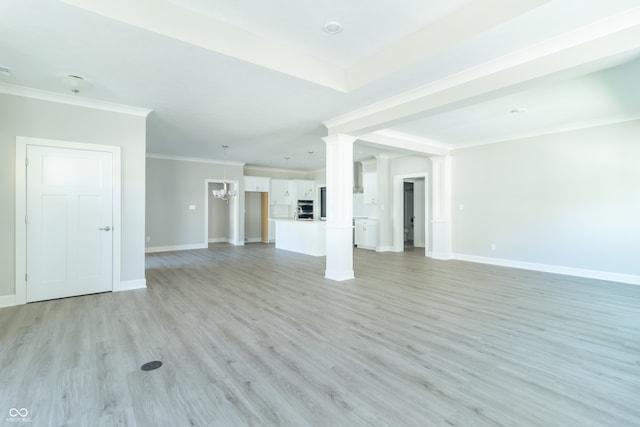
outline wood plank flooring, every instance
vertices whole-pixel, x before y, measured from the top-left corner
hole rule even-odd
[[[253,244],[241,247],[213,243],[209,249],[147,255],[147,290],[78,297],[0,309],[0,425],[25,425],[9,419],[10,408],[28,408],[31,426],[546,426],[640,426],[640,287],[455,261],[436,261],[425,258],[417,251],[400,254],[354,250],[356,280],[334,283],[323,278],[325,260],[274,249],[273,245]],[[156,371],[141,372],[141,364],[158,359],[165,364]]]

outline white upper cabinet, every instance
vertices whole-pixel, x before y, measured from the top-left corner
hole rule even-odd
[[[269,197],[270,203],[272,205],[287,205],[291,204],[294,196],[292,188],[292,181],[287,179],[272,179]]]
[[[244,179],[245,191],[264,192],[269,192],[270,188],[270,183],[271,179],[267,177],[245,176]]]
[[[296,198],[295,201],[300,200],[315,200],[315,180],[294,180]]]
[[[364,204],[377,204],[377,172],[367,172],[363,174],[363,188]]]

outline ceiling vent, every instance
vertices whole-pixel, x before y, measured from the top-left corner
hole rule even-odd
[[[354,173],[353,182],[354,184],[353,189],[353,193],[363,193],[363,166],[361,162],[355,162],[353,166],[353,175]]]

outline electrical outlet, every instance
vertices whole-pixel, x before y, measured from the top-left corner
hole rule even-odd
[[[146,241],[149,242],[151,241],[151,236],[146,236]]]

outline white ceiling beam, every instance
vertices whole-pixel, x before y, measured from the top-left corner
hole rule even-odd
[[[342,92],[349,92],[429,57],[467,39],[550,1],[546,0],[473,0],[463,7],[407,37],[367,57],[348,68],[343,68],[331,62],[272,39],[262,37],[238,27],[171,2],[160,0],[61,0],[63,3],[215,52],[232,57]]]
[[[461,8],[456,10],[443,18],[361,60],[346,70],[348,90],[353,90],[403,69],[452,47],[457,44],[525,13],[550,1],[551,0],[473,0]]]
[[[397,123],[460,107],[490,96],[501,91],[512,90],[538,79],[619,55],[640,50],[640,6],[630,10],[521,50],[405,93],[324,122],[329,134],[344,133],[359,136],[390,127]]]
[[[325,60],[282,43],[264,38],[235,26],[163,0],[60,0],[64,3],[121,22],[156,33],[215,52],[238,59],[340,91],[346,91],[346,75],[343,69]]]
[[[382,130],[366,134],[358,137],[358,141],[362,141],[402,150],[409,151],[425,155],[447,155],[451,150],[451,146],[424,138],[417,137],[413,135],[403,133],[389,130]]]

